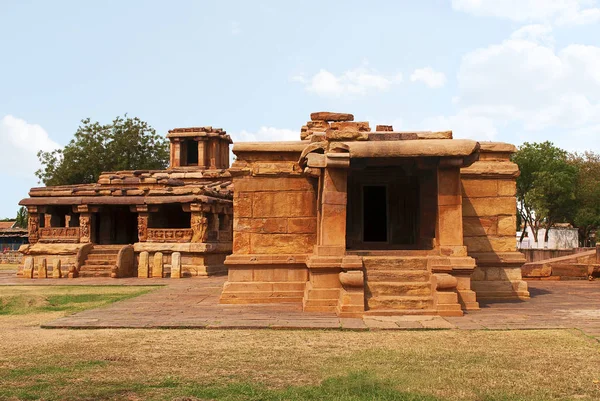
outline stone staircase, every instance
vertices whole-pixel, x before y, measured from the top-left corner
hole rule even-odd
[[[366,284],[365,293],[367,314],[376,315],[421,314],[436,314],[431,279],[431,273],[428,269],[428,262],[426,257],[395,256],[363,256],[363,263],[365,268]]]
[[[89,252],[85,261],[80,268],[79,273],[79,277],[111,277],[112,268],[117,265],[117,257],[120,250],[125,245],[94,245],[91,251]]]

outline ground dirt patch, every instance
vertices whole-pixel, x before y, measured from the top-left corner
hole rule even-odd
[[[543,400],[600,399],[600,343],[576,330],[480,331],[445,330],[441,331],[375,331],[367,332],[337,331],[233,330],[196,330],[120,329],[88,330],[40,329],[39,324],[70,313],[71,309],[48,309],[47,304],[35,304],[25,313],[21,304],[17,313],[0,316],[0,399],[41,399],[52,400],[87,399],[170,400],[175,399],[276,400]],[[149,288],[129,287],[59,287],[24,286],[1,288],[2,297],[45,297],[48,303],[55,297],[70,297],[73,308],[95,304],[99,299],[79,296],[94,294],[116,295],[121,288],[127,297]]]

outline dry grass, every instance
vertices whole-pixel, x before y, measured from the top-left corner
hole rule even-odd
[[[424,331],[368,332],[241,330],[42,330],[39,323],[63,316],[65,312],[55,311],[0,317],[0,399],[167,399],[187,395],[216,399],[357,399],[540,400],[600,399],[600,352],[600,343],[575,330],[530,331]],[[29,294],[57,288],[35,287]]]
[[[0,264],[0,271],[4,271],[11,270],[17,271],[19,267],[19,265],[17,264],[7,264],[4,263]]]

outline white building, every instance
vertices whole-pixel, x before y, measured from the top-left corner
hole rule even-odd
[[[546,231],[546,229],[539,229],[537,241],[534,237],[534,234],[530,227],[527,227],[527,234],[521,243],[518,242],[521,237],[521,231],[517,232],[517,245],[519,249],[570,249],[579,247],[579,236],[578,229],[568,226],[562,227],[554,227],[549,230],[548,242],[544,242]]]

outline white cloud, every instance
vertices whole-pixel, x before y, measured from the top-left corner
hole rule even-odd
[[[232,133],[231,136],[234,142],[256,142],[279,141],[296,141],[300,140],[300,134],[299,130],[293,130],[262,126],[255,132],[251,132],[244,130],[236,133]]]
[[[242,32],[241,29],[240,25],[237,21],[233,21],[230,23],[231,33],[233,35],[237,35],[241,33]]]
[[[329,97],[336,97],[344,95],[366,95],[372,92],[381,92],[389,90],[392,85],[402,82],[402,73],[391,76],[380,75],[377,71],[364,67],[360,67],[345,72],[338,76],[324,69],[322,69],[312,77],[307,79],[302,75],[296,75],[291,78],[292,81],[304,84],[306,90],[320,96]]]
[[[430,67],[424,67],[426,68],[415,69],[413,73],[411,74],[410,79],[413,82],[421,81],[431,88],[439,88],[445,85],[446,81],[446,77],[444,73],[436,71]]]
[[[39,164],[36,155],[39,150],[49,151],[60,147],[57,143],[50,139],[49,135],[40,125],[32,124],[11,115],[5,115],[0,121],[0,167],[3,171],[3,175],[8,175],[16,177],[33,178],[33,175]]]
[[[535,25],[523,27],[515,32],[505,41],[472,51],[463,57],[457,76],[459,92],[452,100],[457,111],[454,115],[433,117],[425,120],[424,125],[428,129],[452,129],[457,137],[468,137],[476,139],[504,140],[539,141],[553,139],[559,145],[569,150],[586,149],[600,150],[600,137],[595,134],[600,126],[600,68],[600,47],[572,44],[556,50],[553,45],[554,41],[548,26]],[[499,138],[498,132],[509,134]]]
[[[472,14],[476,16],[481,16],[503,18],[519,22],[535,22],[554,23],[558,25],[575,24],[589,24],[600,21],[600,8],[597,8],[597,0],[452,0],[452,7],[456,10]]]
[[[520,28],[516,31],[511,34],[511,39],[520,40],[528,40],[534,42],[541,43],[545,43],[551,45],[554,41],[552,35],[552,28],[550,25],[542,24],[533,24],[531,25],[527,25]]]
[[[494,122],[492,119],[472,113],[468,110],[463,110],[452,116],[438,116],[427,118],[422,122],[421,127],[426,127],[427,130],[438,131],[453,130],[453,138],[462,138],[492,141],[497,139],[498,131]]]

